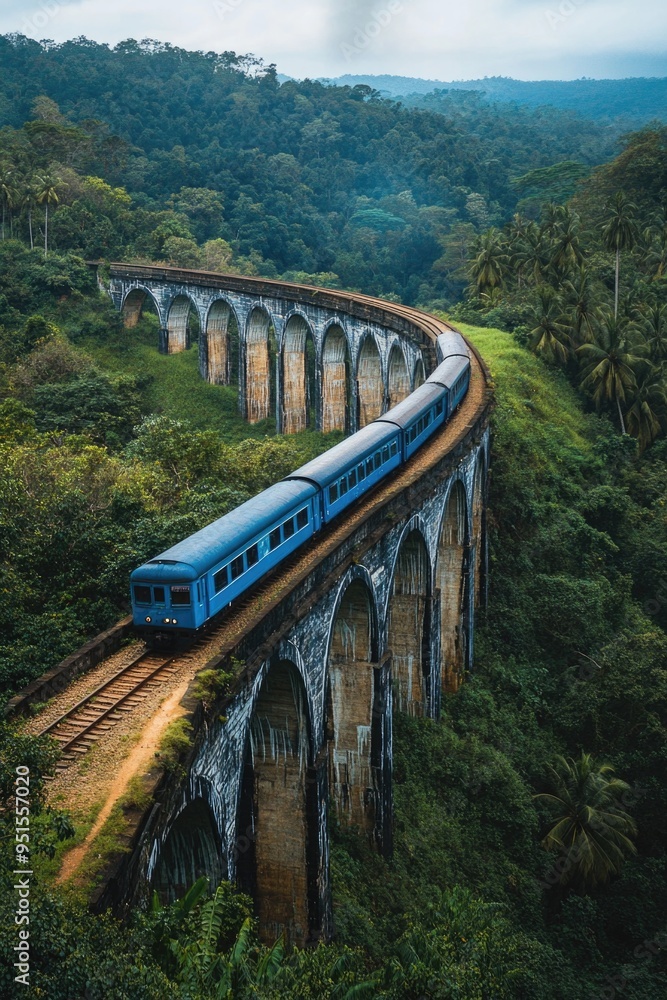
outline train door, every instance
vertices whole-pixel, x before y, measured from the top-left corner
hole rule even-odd
[[[193,598],[195,606],[194,611],[195,627],[200,627],[209,616],[206,588],[206,578],[202,576],[193,587],[194,593]]]

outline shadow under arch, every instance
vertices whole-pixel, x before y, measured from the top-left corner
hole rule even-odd
[[[315,349],[314,334],[308,321],[300,313],[294,313],[287,321],[283,335],[281,350],[281,433],[290,434],[299,432],[313,425],[311,414],[316,400]]]
[[[351,576],[341,588],[332,621],[327,659],[325,726],[327,745],[329,791],[333,812],[340,826],[357,828],[386,852],[390,852],[391,800],[391,781],[388,745],[390,738],[390,679],[388,663],[379,663],[377,609],[375,596],[369,583],[361,573]]]
[[[392,656],[392,709],[416,716],[428,716],[432,698],[432,653],[431,562],[423,532],[414,526],[405,532],[401,540],[394,565],[387,617],[387,644]]]
[[[237,818],[237,882],[240,888],[251,895],[255,901],[261,939],[271,943],[284,932],[289,941],[299,945],[318,936],[321,922],[320,899],[318,886],[319,856],[319,824],[318,789],[311,765],[311,727],[304,684],[297,667],[290,661],[282,659],[271,664],[262,683],[249,724]]]
[[[394,343],[391,349],[389,357],[387,382],[388,388],[388,409],[393,408],[410,394],[411,388],[408,367],[403,349],[399,343]]]
[[[218,297],[210,305],[206,315],[203,333],[200,340],[200,355],[202,374],[209,383],[220,385],[236,384],[238,380],[239,358],[239,326],[237,314],[232,304],[223,297]]]
[[[208,877],[212,889],[226,876],[226,867],[223,856],[221,842],[213,813],[205,800],[198,798],[188,803],[173,823],[161,851],[152,879],[152,885],[164,905],[178,899],[203,875]]]
[[[458,477],[452,484],[447,496],[439,536],[436,567],[436,585],[440,598],[440,612],[441,690],[445,692],[458,690],[465,667],[468,637],[467,632],[467,609],[469,598],[467,578],[467,570],[469,554],[468,507],[464,483]]]
[[[344,329],[337,323],[333,323],[326,330],[322,346],[321,428],[324,433],[335,431],[349,432],[351,427],[350,416],[351,385],[350,372],[351,368],[349,342]]]
[[[413,391],[421,386],[425,382],[426,378],[424,363],[422,358],[418,358],[415,363],[412,381],[412,389]]]
[[[190,348],[191,343],[199,339],[200,329],[199,314],[195,302],[186,294],[179,294],[171,300],[168,311],[166,324],[167,336],[167,354],[180,353]]]
[[[126,295],[121,306],[121,314],[125,329],[132,329],[137,326],[148,303],[159,319],[160,315],[158,304],[151,290],[144,286],[135,286]]]
[[[385,397],[385,389],[380,352],[373,333],[367,332],[360,347],[357,364],[357,393],[358,427],[362,428],[379,417],[382,413]]]
[[[248,316],[243,347],[243,356],[245,415],[248,422],[255,423],[268,418],[275,412],[275,376],[276,340],[271,316],[264,307],[255,306]]]

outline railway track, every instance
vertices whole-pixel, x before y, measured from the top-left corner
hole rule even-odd
[[[183,654],[163,654],[152,651],[143,651],[128,664],[44,729],[39,735],[51,735],[60,746],[62,755],[56,769],[62,770],[90,749],[96,741],[127,713],[132,711],[151,690],[173,674],[177,670],[176,662]]]

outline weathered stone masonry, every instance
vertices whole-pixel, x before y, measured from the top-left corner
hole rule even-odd
[[[486,411],[451,453],[423,473],[416,483],[372,512],[235,646],[220,655],[219,665],[228,665],[230,655],[246,663],[222,722],[217,716],[201,725],[185,783],[172,783],[148,818],[124,873],[121,903],[137,903],[154,886],[168,899],[201,873],[234,879],[255,897],[262,934],[268,941],[284,930],[297,943],[332,935],[328,864],[328,808],[340,824],[353,827],[385,853],[391,853],[392,711],[438,718],[444,691],[455,690],[472,661],[474,609],[485,586],[484,494],[490,452]],[[279,354],[298,374],[303,340],[312,335],[321,374],[328,333],[336,347],[338,368],[319,418],[326,427],[342,409],[342,365],[362,372],[357,398],[360,421],[406,389],[406,373],[434,367],[428,348],[391,329],[369,333],[369,322],[311,305],[296,313],[294,302],[258,300],[227,292],[228,306],[240,317],[239,328],[250,332],[252,345],[258,309],[264,309],[280,344]],[[364,356],[385,378],[394,366],[402,374],[384,401],[360,384],[370,369],[356,367]],[[289,391],[277,411],[284,427],[302,405],[291,405],[299,378],[282,376],[277,382]],[[184,282],[162,293],[156,278],[150,291],[162,312],[184,294]],[[118,306],[133,302],[132,280],[115,289]],[[396,358],[397,337],[405,367]]]

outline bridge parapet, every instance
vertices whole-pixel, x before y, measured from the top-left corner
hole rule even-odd
[[[489,456],[490,382],[482,361],[473,351],[471,389],[452,421],[397,473],[350,509],[343,524],[332,525],[253,595],[251,607],[229,613],[211,669],[241,663],[230,698],[206,719],[201,711],[186,780],[165,779],[158,803],[151,811],[109,897],[126,907],[145,899],[153,886],[167,899],[182,889],[183,873],[230,877],[255,897],[262,935],[268,940],[283,930],[297,943],[332,935],[328,863],[329,809],[337,823],[357,830],[386,855],[391,852],[392,802],[392,719],[396,710],[437,719],[473,661],[474,612],[486,588],[485,496]],[[302,403],[291,406],[300,389],[307,337],[312,338],[320,383],[329,364],[331,385],[318,391],[319,424],[330,430],[346,407],[345,429],[351,430],[413,382],[416,372],[429,372],[436,364],[436,342],[448,325],[411,309],[359,296],[243,277],[113,265],[110,286],[117,305],[135,322],[137,288],[154,298],[162,324],[184,296],[199,310],[201,329],[223,329],[233,313],[242,332],[240,390],[246,413],[256,417],[260,401],[252,382],[264,362],[265,331],[272,327],[278,344],[276,386],[286,391],[277,408],[279,426],[297,429]],[[357,406],[351,416],[340,385],[350,366],[357,376],[351,390]],[[384,379],[382,399],[362,388],[365,377],[371,387],[379,369]],[[214,368],[226,369],[229,352],[218,351]],[[202,352],[210,373],[212,334]],[[388,390],[391,369],[399,372]]]

